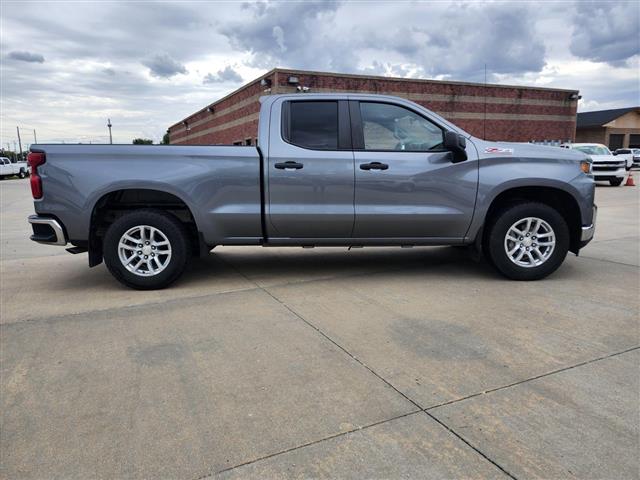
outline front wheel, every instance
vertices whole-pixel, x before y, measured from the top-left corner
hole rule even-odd
[[[484,251],[489,261],[502,275],[515,280],[538,280],[550,275],[562,264],[567,254],[570,241],[569,231],[566,221],[558,211],[545,204],[534,202],[524,202],[512,206],[499,212],[492,220],[484,240]]]
[[[110,225],[104,237],[103,252],[105,263],[109,270],[116,279],[128,287],[144,290],[159,289],[166,287],[175,281],[184,271],[190,256],[190,243],[188,234],[183,224],[174,216],[161,210],[141,209],[125,214]]]
[[[623,178],[617,178],[609,180],[610,185],[616,187],[621,185],[623,181]]]

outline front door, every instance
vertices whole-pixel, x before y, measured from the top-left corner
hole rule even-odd
[[[271,240],[279,238],[347,238],[351,236],[354,220],[354,160],[351,144],[348,101],[326,100],[290,100],[274,103],[271,115],[271,125],[268,158],[268,233]]]
[[[469,159],[460,163],[452,163],[452,154],[442,148],[444,129],[422,115],[407,107],[390,103],[361,101],[351,103],[351,116],[354,120],[355,192],[355,213],[354,238],[463,238],[470,224],[475,204],[478,179],[478,162],[473,146],[467,147]]]

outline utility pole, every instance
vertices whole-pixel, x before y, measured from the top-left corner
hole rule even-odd
[[[22,161],[22,156],[23,156],[21,140],[20,135],[19,127],[17,125],[17,132],[19,147],[20,158]]]
[[[34,138],[34,143],[38,144],[36,143],[38,143],[37,140],[36,131],[34,128],[33,132]]]
[[[112,144],[112,130],[111,132],[112,125],[110,119],[108,119],[107,128],[108,126],[109,132],[110,144]]]

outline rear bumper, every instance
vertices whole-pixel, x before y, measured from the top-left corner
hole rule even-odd
[[[592,223],[587,226],[582,226],[581,232],[581,236],[580,247],[581,248],[587,245],[592,239],[594,235],[595,231],[597,212],[597,206],[594,204],[593,209]]]
[[[53,245],[63,246],[67,244],[67,240],[62,225],[55,218],[44,217],[36,215],[28,216],[28,220],[32,227],[34,233],[30,237],[31,240],[39,243]]]

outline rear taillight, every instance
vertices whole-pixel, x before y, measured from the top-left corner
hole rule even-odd
[[[34,199],[38,199],[42,198],[43,194],[42,186],[42,182],[41,178],[38,173],[38,167],[46,162],[46,157],[44,152],[30,152],[27,158],[28,164],[31,168],[30,185],[31,185],[32,195]]]

